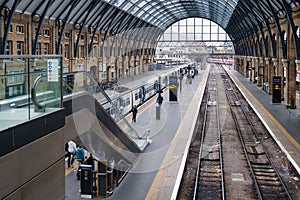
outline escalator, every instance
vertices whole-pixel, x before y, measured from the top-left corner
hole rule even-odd
[[[144,149],[147,144],[147,139],[139,137],[137,133],[120,114],[118,119],[113,118],[103,107],[102,103],[109,102],[118,113],[119,111],[104,92],[99,88],[97,83],[86,73],[82,72],[80,73],[74,73],[74,78],[72,87],[66,83],[60,81],[53,83],[48,81],[44,75],[47,73],[42,73],[29,79],[28,92],[24,95],[9,99],[3,100],[0,105],[0,110],[7,119],[6,121],[11,120],[13,123],[0,131],[0,157],[2,170],[1,175],[5,180],[11,180],[4,183],[0,192],[0,199],[15,199],[19,195],[23,194],[30,195],[35,195],[41,191],[59,191],[54,194],[61,195],[64,191],[65,166],[64,147],[65,142],[72,140],[79,141],[82,146],[91,153],[98,162],[107,163],[106,169],[105,178],[107,185],[105,188],[109,194],[118,183],[122,181],[127,172],[130,170],[138,155]],[[17,117],[22,117],[19,122]],[[54,199],[62,199],[58,197]]]
[[[65,133],[75,136],[79,139],[81,144],[99,160],[111,160],[112,157],[115,163],[123,161],[130,165],[135,161],[136,157],[148,144],[147,138],[140,138],[137,133],[126,120],[107,94],[99,87],[97,82],[93,79],[89,73],[83,72],[75,72],[73,73],[68,73],[63,75],[64,79],[63,84],[63,104],[65,109],[66,123]],[[44,77],[38,77],[33,85],[32,94],[33,103],[38,110],[43,110],[48,102],[41,104],[36,98],[35,88]],[[115,120],[101,105],[109,103],[118,114],[119,118]]]

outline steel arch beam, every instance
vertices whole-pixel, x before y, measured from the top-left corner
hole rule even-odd
[[[7,21],[8,22],[4,23],[5,29],[4,27],[5,31],[4,29],[4,35],[3,39],[1,38],[0,37],[1,41],[0,39],[1,45],[1,50],[0,54],[5,55],[6,53],[5,49],[6,50],[8,35],[9,30],[12,19],[16,9],[21,0],[15,0],[13,5],[8,16]],[[0,8],[0,12],[2,12],[3,7],[4,8],[1,4],[2,8],[1,10]],[[1,24],[3,22],[1,21],[0,21]],[[1,15],[3,14],[1,13],[0,13]],[[5,7],[5,4],[4,5]]]

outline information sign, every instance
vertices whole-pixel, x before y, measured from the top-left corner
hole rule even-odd
[[[47,76],[48,82],[58,82],[59,80],[59,75],[58,70],[59,72],[58,68],[59,64],[57,59],[48,59],[47,62]]]

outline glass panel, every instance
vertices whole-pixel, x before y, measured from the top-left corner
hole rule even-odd
[[[211,34],[211,40],[213,40],[217,41],[218,39],[218,34]]]
[[[164,40],[171,40],[171,34],[165,34],[164,36]]]
[[[203,33],[210,33],[210,26],[203,26]]]
[[[202,33],[202,26],[195,26],[195,33]]]
[[[209,41],[210,39],[210,34],[203,34],[203,40]]]
[[[210,45],[209,41],[217,42],[216,45],[223,46],[224,42],[230,42],[230,39],[224,29],[215,23],[206,19],[198,18],[188,18],[190,19],[185,19],[174,24],[168,28],[160,39],[161,44],[165,48],[174,46],[178,46],[178,44],[187,46],[191,45],[192,47],[196,46],[196,43],[192,43],[193,40],[204,43],[204,45]],[[170,39],[170,35],[172,35],[171,42]]]
[[[202,19],[200,18],[195,18],[195,24],[198,25],[202,25]]]
[[[211,32],[212,34],[220,32],[219,31],[219,30],[217,26],[212,26],[211,28]]]
[[[189,33],[188,35],[187,33],[187,40],[191,41],[196,40],[194,38],[194,34],[193,33]]]
[[[179,33],[172,33],[172,40],[178,40],[179,39],[178,34]]]
[[[202,34],[195,34],[195,40],[202,40]]]
[[[62,83],[61,56],[47,56],[0,56],[0,130],[16,125],[52,112],[54,112],[62,108],[62,94],[61,87]]]
[[[222,40],[226,40],[227,39],[226,34],[219,34],[219,39]]]
[[[113,86],[108,83],[101,84],[95,81],[90,73],[84,72],[74,72],[70,73],[67,73],[63,75],[64,82],[67,86],[64,91],[66,93],[72,93],[73,98],[76,94],[80,95],[84,93],[88,93],[96,99],[111,116],[115,121],[118,126],[122,129],[124,133],[128,135],[132,140],[141,142],[142,141],[147,142],[143,139],[139,140],[138,134],[134,128],[129,124],[122,114],[122,110],[120,111],[120,105],[117,97],[120,93],[115,90],[111,90]],[[75,105],[73,101],[73,107],[77,106]]]

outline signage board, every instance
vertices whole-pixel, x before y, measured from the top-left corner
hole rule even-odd
[[[59,63],[57,59],[48,59],[47,62],[47,78],[48,82],[58,82],[59,80],[59,74],[58,70],[59,66]]]
[[[272,79],[272,103],[281,103],[281,76],[273,76]]]

